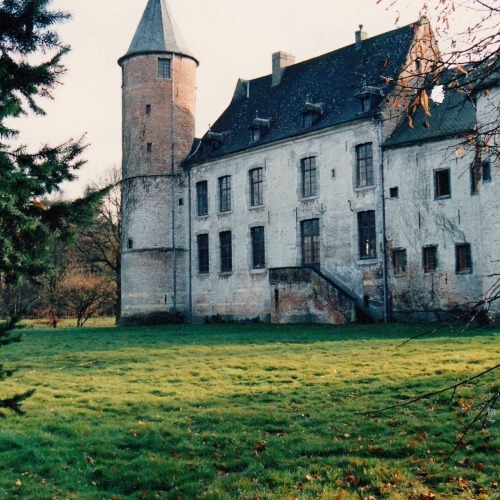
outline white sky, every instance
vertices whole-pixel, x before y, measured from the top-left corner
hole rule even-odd
[[[280,50],[294,54],[297,62],[352,44],[359,24],[372,36],[395,29],[396,10],[386,10],[387,0],[377,5],[375,0],[179,0],[167,0],[179,27],[192,53],[200,62],[197,74],[197,136],[201,136],[229,104],[238,78],[253,78],[271,73],[271,54]],[[40,101],[48,116],[21,118],[11,124],[21,131],[20,142],[34,148],[46,143],[54,145],[85,134],[89,146],[84,155],[88,162],[80,171],[79,180],[63,187],[69,196],[80,196],[86,184],[99,177],[109,166],[121,164],[121,73],[117,61],[127,50],[148,0],[53,0],[52,7],[71,12],[73,19],[57,29],[64,43],[71,45],[72,50],[64,61],[68,71],[63,80],[64,84],[54,90],[54,101]],[[397,26],[406,25],[418,19],[421,2],[416,0],[401,15]]]

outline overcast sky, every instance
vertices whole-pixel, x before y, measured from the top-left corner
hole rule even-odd
[[[295,54],[297,62],[334,50],[354,42],[354,34],[360,23],[371,37],[417,20],[421,3],[415,0],[402,13],[396,27],[396,10],[385,10],[389,0],[384,0],[379,4],[372,0],[167,0],[179,27],[192,53],[200,62],[197,74],[197,136],[201,136],[229,104],[238,78],[253,78],[271,73],[271,54],[279,50]],[[34,148],[47,143],[54,145],[85,134],[89,146],[84,155],[88,162],[80,172],[78,181],[64,189],[72,197],[81,195],[84,187],[112,165],[121,165],[121,72],[116,60],[126,52],[148,0],[53,0],[52,6],[72,13],[73,19],[57,28],[62,40],[73,48],[64,61],[68,71],[64,78],[64,84],[56,89],[53,101],[41,101],[48,116],[17,119],[15,125],[21,131],[21,142]]]

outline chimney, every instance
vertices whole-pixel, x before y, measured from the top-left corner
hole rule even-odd
[[[278,52],[272,54],[272,86],[276,86],[280,84],[284,71],[286,67],[295,63],[295,56],[284,52]]]
[[[359,25],[359,31],[356,31],[355,34],[356,45],[356,49],[360,49],[362,45],[362,42],[368,38],[366,37],[368,37],[366,32],[361,29],[363,29],[363,25]]]

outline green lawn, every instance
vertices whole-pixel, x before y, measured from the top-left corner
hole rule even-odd
[[[0,397],[35,387],[38,392],[25,403],[26,416],[7,415],[0,426],[0,499],[188,499],[365,499],[500,498],[500,411],[485,428],[476,428],[445,466],[442,462],[464,424],[474,417],[474,406],[485,392],[500,392],[497,372],[459,391],[452,405],[442,406],[445,396],[368,417],[364,412],[396,403],[462,379],[498,363],[500,332],[481,329],[463,336],[448,331],[398,347],[404,339],[426,329],[418,325],[364,326],[183,325],[167,327],[27,330],[24,343],[1,349],[0,362],[20,370],[0,386]]]

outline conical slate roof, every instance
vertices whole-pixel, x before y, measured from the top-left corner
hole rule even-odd
[[[168,6],[166,0],[148,0],[148,3],[128,51],[119,61],[120,64],[124,59],[135,55],[151,53],[174,53],[184,55],[195,59],[180,32]]]

